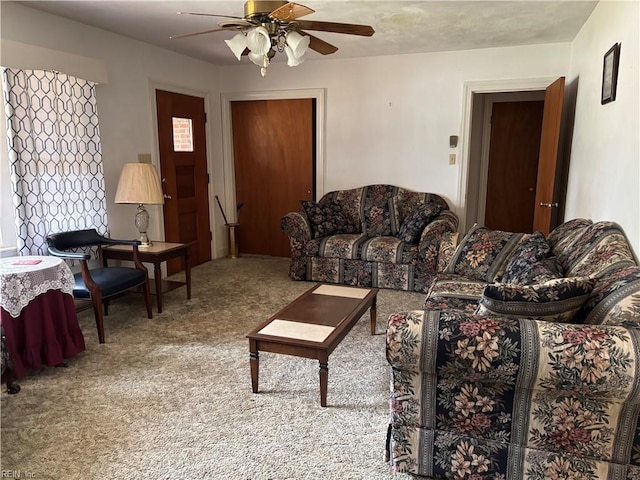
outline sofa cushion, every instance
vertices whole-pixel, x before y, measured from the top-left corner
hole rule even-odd
[[[578,311],[587,300],[595,284],[595,279],[584,277],[574,277],[552,280],[543,284],[522,286],[511,284],[495,284],[486,286],[481,297],[476,314],[487,316],[493,315],[521,317],[564,323],[571,322]]]
[[[345,190],[341,190],[330,192],[324,195],[320,201],[320,203],[333,200],[338,202],[342,205],[344,214],[346,215],[357,228],[356,232],[362,232],[361,213],[366,187],[360,187],[358,188]]]
[[[443,274],[438,276],[429,289],[424,305],[424,309],[431,310],[441,310],[445,309],[460,310],[472,313],[476,310],[479,300],[486,285],[484,281],[471,280],[455,274]]]
[[[401,263],[405,245],[403,241],[394,236],[380,236],[367,239],[362,245],[361,254],[361,259],[367,261],[382,262]]]
[[[522,284],[533,283],[520,280],[526,277],[526,272],[536,263],[548,256],[550,249],[548,244],[544,236],[541,232],[537,231],[532,234],[528,234],[524,235],[521,241],[513,250],[511,255],[507,261],[504,273],[501,280],[502,283],[511,283]]]
[[[525,234],[521,233],[515,233],[489,229],[476,224],[472,227],[459,244],[450,263],[445,270],[445,273],[454,273],[470,279],[492,282],[502,278],[506,261],[510,256],[513,250]]]
[[[586,227],[587,227],[593,223],[591,220],[579,218],[569,220],[558,226],[547,235],[547,241],[553,254],[557,256],[560,252],[567,251],[569,245],[576,241],[584,232]]]
[[[437,194],[412,191],[399,187],[391,199],[391,204],[393,212],[400,226],[416,205],[427,203],[431,203],[439,205],[442,210],[447,210],[449,207],[445,200]]]
[[[549,256],[524,268],[514,275],[505,281],[504,275],[501,283],[511,283],[519,285],[532,285],[544,283],[555,279],[562,278],[556,256]]]
[[[363,231],[368,237],[387,236],[392,236],[397,234],[398,229],[397,220],[392,207],[392,200],[393,194],[396,188],[389,185],[372,185],[367,187],[362,210],[361,215],[363,227]]]
[[[533,234],[524,236],[522,240],[514,249],[506,265],[501,283],[511,283],[521,285],[529,285],[538,284],[562,277],[556,256],[549,256],[550,248],[544,236],[541,232],[534,232]]]
[[[320,238],[336,234],[350,234],[357,233],[357,228],[349,217],[344,213],[342,203],[335,201],[331,201],[324,203],[318,203],[311,201],[301,201],[302,206],[306,213],[311,227],[313,238]]]
[[[428,224],[436,218],[442,209],[442,206],[435,203],[428,202],[415,205],[408,215],[404,218],[397,235],[401,240],[409,244],[417,244],[424,229]]]
[[[363,234],[358,233],[354,234],[339,234],[312,240],[305,245],[305,255],[311,257],[326,257],[352,259],[359,259],[362,245],[368,238]]]
[[[625,234],[620,226],[614,222],[601,221],[588,226],[584,229],[584,233],[571,244],[562,254],[558,253],[558,259],[564,270],[564,277],[597,275],[611,268],[615,265],[623,266],[637,264]]]

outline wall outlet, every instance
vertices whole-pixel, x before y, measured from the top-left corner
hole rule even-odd
[[[456,154],[449,154],[449,164],[451,165],[455,165],[456,161]]]

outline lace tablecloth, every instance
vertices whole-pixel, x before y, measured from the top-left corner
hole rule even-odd
[[[72,294],[75,282],[74,277],[68,265],[60,258],[48,256],[28,256],[26,257],[9,257],[0,259],[0,306],[13,317],[17,318],[22,310],[36,297],[50,290],[58,290],[67,294]]]

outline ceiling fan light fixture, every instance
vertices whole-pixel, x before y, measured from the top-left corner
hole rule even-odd
[[[293,30],[286,33],[286,43],[289,48],[290,46],[291,53],[297,58],[302,59],[308,49],[310,41],[310,37],[301,35],[297,31]]]
[[[212,13],[178,12],[182,14],[215,17],[230,19],[218,22],[218,28],[170,36],[171,40],[222,31],[234,30],[239,33],[229,40],[224,40],[239,62],[242,56],[249,54],[250,61],[260,67],[262,76],[266,76],[268,66],[277,53],[286,53],[288,66],[297,66],[304,62],[306,51],[310,49],[323,55],[334,54],[339,48],[307,32],[309,30],[370,37],[376,32],[371,26],[355,24],[298,19],[315,12],[311,8],[286,0],[246,0],[244,7],[244,16],[221,15]]]
[[[287,57],[287,65],[290,67],[294,67],[299,65],[304,62],[304,57],[302,56],[300,57],[296,56],[292,48],[288,45],[286,45],[284,50]]]
[[[251,61],[256,65],[265,68],[269,66],[269,59],[267,55],[262,54],[254,52],[250,52],[248,56]]]
[[[266,28],[259,26],[255,28],[248,31],[246,39],[247,41],[247,46],[251,52],[258,54],[265,55],[268,53],[271,48],[271,38]]]
[[[225,41],[225,42],[236,57],[240,62],[242,54],[247,47],[247,39],[245,35],[240,32],[231,39]]]

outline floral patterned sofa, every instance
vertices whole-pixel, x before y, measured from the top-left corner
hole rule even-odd
[[[291,247],[290,277],[295,280],[303,280],[424,292],[436,273],[437,257],[442,234],[457,230],[458,218],[449,208],[447,203],[441,196],[431,193],[417,192],[391,185],[371,185],[353,189],[334,191],[326,194],[317,202],[303,202],[300,210],[286,214],[281,221],[281,229],[289,236]]]
[[[448,261],[443,261],[427,297],[424,310],[391,314],[387,330],[387,357],[392,373],[387,455],[395,470],[435,478],[474,479],[640,479],[640,265],[620,226],[614,223],[575,219],[559,226],[545,238],[540,234],[526,235],[492,231],[474,226],[456,248],[450,237],[446,246]],[[458,298],[454,294],[456,281],[460,287]]]

